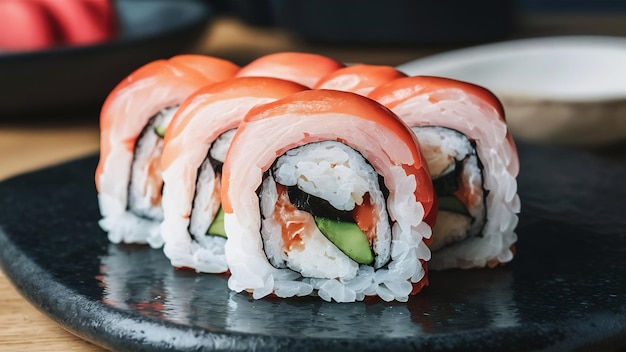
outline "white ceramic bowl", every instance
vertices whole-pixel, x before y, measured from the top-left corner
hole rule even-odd
[[[509,41],[457,50],[416,60],[399,66],[400,70],[411,75],[432,75],[453,78],[474,83],[492,90],[503,102],[511,131],[516,137],[556,144],[579,145],[587,146],[607,144],[626,138],[626,38],[595,36],[563,36]]]

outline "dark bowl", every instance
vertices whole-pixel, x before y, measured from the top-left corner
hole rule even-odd
[[[513,0],[487,0],[477,1],[455,0],[441,0],[437,1],[417,0],[271,0],[277,23],[304,39],[318,42],[368,44],[430,44],[476,42],[495,40],[503,38],[510,34],[513,20]]]
[[[131,72],[145,63],[156,59],[169,57],[190,49],[205,31],[211,12],[208,3],[202,0],[117,0],[116,5],[120,27],[120,33],[116,39],[94,45],[63,47],[40,51],[0,54],[0,118],[10,115],[38,114],[97,105],[101,104],[110,90],[121,80]]]

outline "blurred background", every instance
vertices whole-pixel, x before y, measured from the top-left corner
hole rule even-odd
[[[574,84],[567,82],[562,85],[586,87],[590,77],[596,77],[594,84],[610,81],[616,89],[608,98],[552,100],[545,96],[517,99],[494,92],[503,100],[514,137],[542,143],[572,146],[619,158],[624,154],[622,146],[626,131],[626,70],[626,44],[626,2],[619,0],[437,0],[167,0],[0,0],[0,160],[15,160],[0,170],[5,177],[32,164],[51,163],[98,149],[98,117],[100,106],[113,87],[136,68],[150,61],[184,53],[194,53],[218,56],[242,65],[265,54],[282,51],[302,51],[327,55],[347,63],[363,63],[395,66],[428,58],[438,61],[438,55],[493,44],[509,43],[515,40],[569,36],[594,36],[591,40],[614,39],[607,48],[618,54],[610,65],[579,57],[585,46],[568,57],[552,58],[547,72],[524,70],[524,61],[494,65],[489,62],[479,72],[506,81],[514,88],[518,81],[534,75],[549,83],[558,80],[550,69],[567,67],[568,71],[560,70],[560,77],[572,75]],[[56,153],[42,153],[40,149],[50,150],[50,144],[55,146]],[[550,50],[551,45],[533,44],[543,50]],[[507,79],[506,74],[518,71],[514,79]],[[461,62],[465,54],[461,53],[455,57]],[[568,61],[574,65],[559,65]]]
[[[150,61],[183,53],[197,53],[221,57],[242,65],[265,54],[282,51],[303,51],[327,55],[347,63],[365,63],[395,66],[416,61],[416,66],[402,66],[408,73],[441,75],[472,81],[493,90],[504,103],[513,133],[516,137],[543,143],[563,145],[620,155],[626,132],[626,82],[626,38],[626,2],[619,0],[438,0],[157,0],[0,0],[0,131],[14,131],[0,139],[12,140],[23,131],[27,137],[34,130],[48,131],[54,128],[87,129],[93,141],[87,149],[97,149],[97,122],[99,109],[108,92],[131,71]],[[525,67],[526,58],[520,54],[517,61],[492,62],[491,55],[509,51],[514,58],[522,45],[498,46],[523,39],[574,37],[570,55],[547,56],[556,45],[533,41],[532,48],[549,63]],[[430,68],[443,54],[454,53],[447,60],[458,65],[451,71]],[[469,48],[484,50],[472,53],[473,60],[485,59],[481,66],[462,66],[465,53],[458,50]],[[515,92],[515,87],[531,82],[542,88],[537,91]],[[563,86],[580,87],[573,96],[561,97]],[[572,49],[579,37],[586,36],[578,50]],[[422,66],[424,58],[431,59],[430,66]],[[69,145],[73,139],[65,137],[63,145]],[[595,49],[594,40],[602,44]],[[488,80],[495,77],[499,85]]]
[[[626,36],[626,2],[619,0],[485,0],[478,1],[448,0],[431,1],[421,0],[132,0],[0,0],[0,66],[2,96],[0,111],[7,112],[13,105],[18,106],[16,89],[33,89],[30,79],[43,83],[50,75],[58,86],[63,80],[86,86],[91,79],[90,87],[82,90],[92,91],[102,100],[104,94],[133,69],[149,61],[185,52],[194,52],[222,57],[243,65],[255,58],[271,52],[292,50],[314,52],[331,56],[343,61],[395,65],[429,55],[469,46],[515,39],[565,35],[593,35]],[[28,105],[35,110],[39,101],[30,99]],[[82,70],[82,80],[68,81]],[[9,83],[19,84],[9,89]]]

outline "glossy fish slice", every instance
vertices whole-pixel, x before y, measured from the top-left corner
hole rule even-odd
[[[358,64],[339,69],[323,77],[314,87],[314,89],[333,89],[351,92],[366,96],[375,88],[398,78],[406,77],[405,74],[390,66],[376,65]]]
[[[343,64],[331,58],[317,54],[294,52],[281,52],[263,56],[253,61],[244,67],[238,72],[237,77],[246,77],[255,76],[280,78],[293,81],[308,87],[312,87],[324,76],[345,66]]]

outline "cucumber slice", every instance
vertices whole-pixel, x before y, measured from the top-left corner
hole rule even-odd
[[[471,217],[471,215],[468,210],[465,206],[457,197],[449,195],[450,196],[442,196],[438,197],[439,209],[444,211],[448,211],[464,215]]]
[[[211,224],[207,232],[208,235],[217,236],[227,238],[224,227],[224,212],[221,206],[220,207],[217,213],[215,218]]]
[[[371,248],[368,240],[366,236],[360,228],[355,223],[339,221],[320,217],[315,217],[315,221],[320,231],[336,246],[351,259],[360,264],[370,265],[374,260],[374,254]]]
[[[163,126],[156,126],[154,127],[154,131],[159,137],[163,138],[166,132],[167,127]]]

